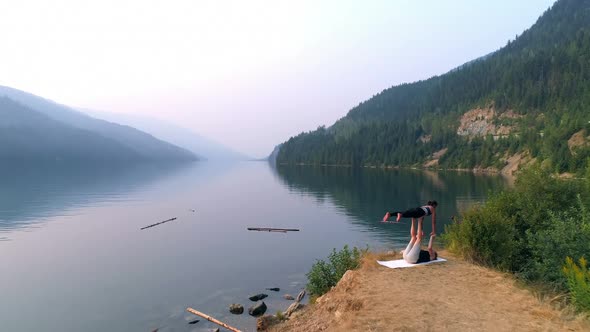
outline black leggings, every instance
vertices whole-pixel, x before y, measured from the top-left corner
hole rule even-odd
[[[401,211],[397,212],[391,212],[389,213],[393,216],[397,216],[398,213],[401,213],[402,217],[405,218],[418,218],[423,217],[427,214],[425,212],[422,208],[418,207],[417,208],[413,208],[402,212]]]

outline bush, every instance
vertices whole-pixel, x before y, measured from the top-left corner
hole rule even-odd
[[[328,258],[328,262],[319,259],[312,267],[310,271],[306,275],[308,279],[307,289],[311,295],[319,296],[324,294],[340,280],[346,271],[358,268],[360,263],[361,254],[368,250],[360,250],[355,247],[351,251],[346,244],[343,249],[337,252],[335,247]]]
[[[579,266],[574,262],[572,258],[568,257],[566,259],[566,264],[562,267],[563,273],[567,279],[567,283],[571,298],[574,304],[581,310],[590,311],[590,272],[587,267],[587,262],[583,257],[579,259]]]
[[[521,278],[527,281],[549,283],[553,286],[563,290],[567,289],[567,281],[564,275],[559,272],[566,256],[579,257],[590,251],[590,214],[587,208],[589,189],[582,181],[561,180],[553,176],[547,169],[540,166],[533,166],[519,175],[514,188],[492,195],[483,206],[477,207],[463,213],[461,222],[446,227],[442,238],[449,250],[471,260],[515,273]]]
[[[445,233],[441,236],[449,250],[475,262],[493,266],[503,270],[510,270],[512,265],[512,256],[516,248],[515,237],[514,218],[505,216],[502,212],[488,206],[474,208],[464,213],[463,220],[459,223],[455,223],[445,227]]]
[[[308,279],[307,289],[311,295],[315,295],[319,296],[327,292],[332,286],[336,284],[335,276],[333,271],[330,267],[326,262],[322,260],[318,260],[312,267],[310,271],[306,275]]]
[[[550,226],[535,233],[531,232],[527,232],[527,242],[530,246],[531,259],[523,272],[523,276],[530,280],[540,280],[551,283],[555,286],[562,289],[566,289],[566,279],[559,269],[563,264],[564,257],[581,257],[585,254],[590,253],[590,215],[586,210],[580,200],[579,207],[570,209],[561,213],[552,214],[549,219]]]
[[[513,210],[509,211],[517,217],[517,223],[516,225],[521,233],[527,230],[534,232],[551,225],[550,214],[565,211],[573,207],[578,207],[578,196],[585,193],[585,187],[583,181],[562,180],[556,177],[547,169],[545,169],[538,165],[535,165],[520,173],[516,181],[512,196],[510,202],[503,202],[502,206],[496,206],[502,209],[509,207]]]

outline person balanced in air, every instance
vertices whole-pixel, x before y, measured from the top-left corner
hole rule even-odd
[[[401,218],[412,218],[411,231],[411,239],[403,253],[403,258],[409,263],[413,264],[431,261],[438,258],[437,252],[433,248],[433,240],[436,235],[436,208],[438,204],[436,201],[430,201],[425,205],[420,207],[407,210],[403,212],[387,212],[383,219],[385,223],[393,215],[397,215],[396,220],[398,223]],[[430,234],[430,238],[428,250],[421,250],[421,242],[423,235],[423,218],[430,215],[432,218],[432,231]],[[417,233],[415,227],[415,222],[418,219]]]

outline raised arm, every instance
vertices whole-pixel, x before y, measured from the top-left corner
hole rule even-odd
[[[431,235],[428,246],[428,250],[430,257],[431,260],[436,260],[438,256],[437,255],[436,251],[434,251],[433,246],[433,244],[435,236],[433,235]]]
[[[430,235],[432,236],[436,236],[436,209],[433,209],[432,214],[432,231]]]

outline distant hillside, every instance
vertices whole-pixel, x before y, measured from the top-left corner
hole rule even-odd
[[[128,161],[142,159],[137,152],[118,142],[89,131],[71,127],[4,97],[0,97],[0,162],[31,160],[83,160],[96,162],[104,160],[113,161]]]
[[[271,163],[272,165],[276,165],[277,161],[277,157],[282,145],[277,145],[273,150],[269,156],[267,157],[267,161]]]
[[[106,139],[114,141],[133,152],[130,157],[136,156],[137,158],[147,160],[195,160],[198,158],[194,154],[186,150],[163,141],[159,140],[148,134],[131,127],[121,125],[93,118],[66,106],[58,104],[52,101],[33,95],[29,93],[8,87],[0,86],[0,96],[5,96],[12,100],[61,124],[66,127],[79,129],[99,135]],[[89,154],[95,146],[90,145],[86,147]]]
[[[581,170],[590,156],[590,50],[590,0],[560,0],[544,13],[532,27],[501,49],[440,76],[409,84],[404,84],[387,89],[355,107],[329,128],[321,127],[316,130],[293,137],[284,143],[277,157],[277,163],[337,164],[362,165],[406,165],[451,168],[503,168],[513,155],[529,159],[535,158],[554,168],[558,172],[576,172]]]
[[[188,129],[157,119],[147,117],[128,114],[122,114],[98,111],[86,109],[79,110],[97,118],[122,124],[128,125],[148,133],[158,138],[193,152],[199,156],[212,161],[243,160],[248,160],[248,157],[225,146],[202,136]]]

